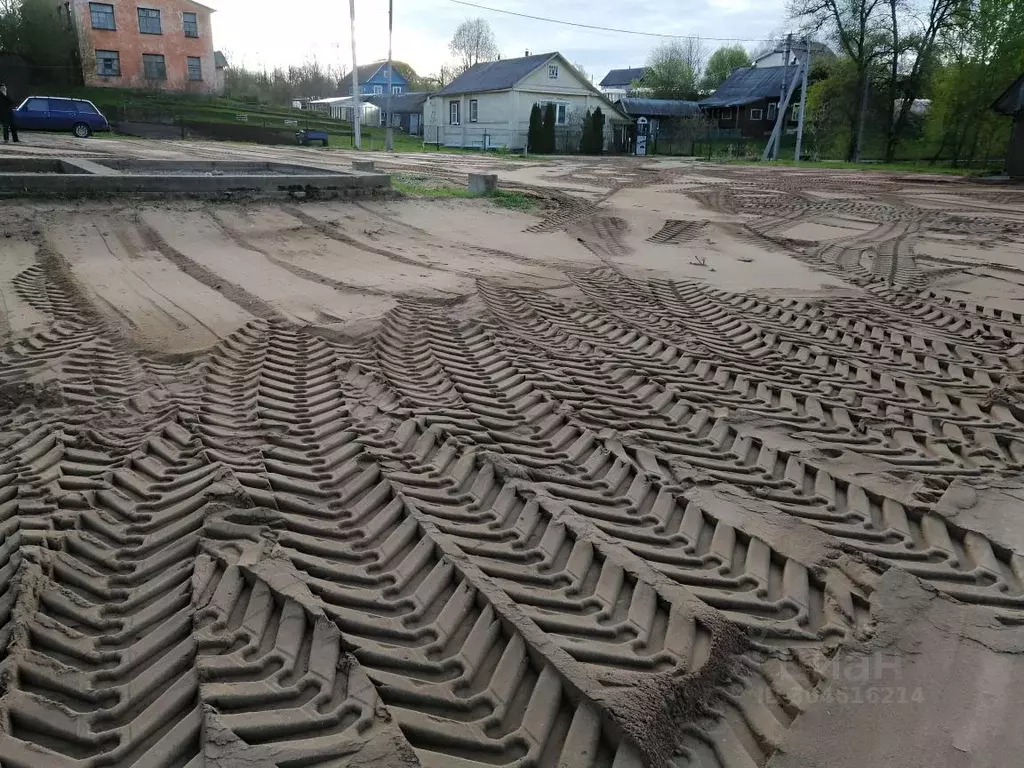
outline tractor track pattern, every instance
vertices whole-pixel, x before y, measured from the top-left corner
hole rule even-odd
[[[877,229],[802,256],[827,267],[861,269],[862,297],[768,298],[686,281],[629,277],[612,264],[626,253],[627,223],[578,198],[555,195],[534,231],[568,230],[604,264],[565,272],[574,298],[480,279],[473,314],[435,302],[400,297],[374,334],[356,343],[334,341],[266,312],[189,361],[139,356],[98,318],[45,258],[14,279],[17,295],[48,320],[0,349],[0,763],[5,768],[186,768],[239,763],[280,768],[381,764],[435,768],[479,765],[747,768],[764,765],[814,691],[826,682],[835,650],[867,628],[876,573],[898,567],[962,602],[998,608],[1012,624],[1024,621],[1024,558],[1005,543],[943,517],[935,507],[950,484],[1024,473],[1024,417],[1006,388],[1024,375],[1022,316],[924,291],[899,250],[923,223],[885,204],[846,210],[877,217]],[[672,244],[697,237],[706,222],[670,220],[650,242]],[[720,213],[744,210],[742,190],[689,193]],[[648,185],[661,177],[639,170],[625,184]]]

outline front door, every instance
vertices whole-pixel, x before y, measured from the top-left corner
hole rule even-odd
[[[409,131],[410,135],[419,135],[420,131],[420,115],[417,113],[412,113],[410,116],[410,127]]]

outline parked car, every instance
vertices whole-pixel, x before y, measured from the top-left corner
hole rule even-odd
[[[47,131],[70,131],[80,138],[87,138],[95,131],[107,131],[111,129],[106,118],[91,101],[71,98],[40,96],[29,96],[14,111],[14,122],[18,130],[30,131],[34,130]]]

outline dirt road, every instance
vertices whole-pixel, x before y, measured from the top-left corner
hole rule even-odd
[[[491,170],[538,201],[532,214],[504,210],[485,200],[393,200],[359,203],[3,202],[0,207],[0,761],[3,768],[94,766],[635,766],[1014,765],[1024,745],[1018,722],[1024,694],[1024,191],[947,179],[614,159],[529,161],[427,154],[378,159],[383,169],[461,181],[469,170]],[[23,152],[274,158],[342,168],[350,153],[187,143],[44,140]]]

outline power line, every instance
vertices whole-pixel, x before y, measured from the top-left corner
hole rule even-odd
[[[486,6],[464,0],[449,0],[449,2],[492,12],[514,16],[544,22],[587,29],[642,36],[691,40],[705,40],[715,42],[776,42],[775,38],[754,39],[750,38],[727,38],[648,32],[600,26],[549,18]]]

